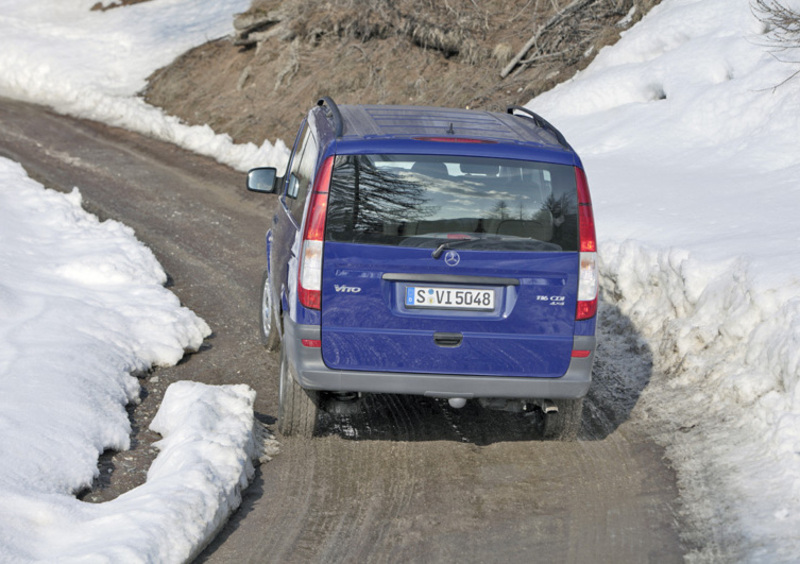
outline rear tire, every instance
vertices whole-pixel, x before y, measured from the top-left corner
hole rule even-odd
[[[560,441],[576,441],[581,425],[583,406],[583,398],[578,399],[568,399],[552,400],[554,404],[558,407],[558,412],[555,413],[543,414],[543,437],[545,440]]]
[[[294,369],[289,362],[286,355],[285,348],[281,348],[281,359],[279,393],[278,428],[282,435],[288,436],[292,435],[307,438],[313,437],[317,424],[319,409],[319,392],[302,388],[297,382]]]
[[[280,342],[280,327],[279,327],[270,289],[269,272],[265,270],[262,280],[262,288],[260,318],[261,339],[262,343],[268,351],[272,351],[276,350]]]

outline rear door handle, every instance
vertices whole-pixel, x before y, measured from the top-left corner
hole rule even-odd
[[[458,347],[461,343],[463,339],[463,335],[460,333],[456,333],[436,332],[433,337],[435,344],[441,347],[450,347],[448,348]]]

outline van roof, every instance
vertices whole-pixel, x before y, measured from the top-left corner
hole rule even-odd
[[[530,144],[574,152],[561,133],[544,119],[527,109],[518,107],[509,108],[508,113],[504,113],[465,109],[415,106],[375,105],[333,105],[337,108],[328,112],[328,117],[335,121],[337,112],[341,121],[340,138],[369,138],[398,139],[421,138],[440,140],[457,139],[491,141],[507,143]],[[322,99],[318,105],[323,106],[331,99]]]

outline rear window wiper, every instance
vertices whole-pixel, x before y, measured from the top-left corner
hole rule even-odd
[[[433,251],[431,255],[434,259],[438,259],[442,254],[446,250],[448,250],[461,245],[474,242],[480,238],[474,238],[470,237],[468,238],[461,238],[457,239],[449,240],[441,244]]]
[[[444,251],[460,246],[472,243],[477,248],[501,248],[497,245],[505,246],[506,250],[521,250],[558,251],[563,250],[560,246],[553,243],[530,238],[525,238],[513,236],[502,236],[492,235],[490,236],[477,237],[449,240],[442,243],[433,251],[431,255],[434,259],[438,259]]]

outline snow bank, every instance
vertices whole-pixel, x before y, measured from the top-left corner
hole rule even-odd
[[[147,76],[166,65],[188,49],[231,32],[233,13],[249,8],[249,0],[216,1],[212,0],[177,0],[166,2],[147,2],[105,11],[90,11],[96,0],[0,0],[0,95],[48,105],[60,112],[103,122],[132,130],[174,143],[242,170],[266,163],[285,168],[287,149],[281,140],[273,145],[266,140],[259,148],[253,144],[235,145],[228,134],[216,134],[207,126],[189,126],[138,99],[135,94],[145,88]]]
[[[47,189],[28,178],[20,165],[0,158],[0,375],[0,409],[7,432],[2,433],[4,454],[0,456],[0,480],[12,477],[11,482],[34,490],[68,493],[90,484],[96,469],[97,456],[106,448],[127,449],[130,431],[125,404],[138,399],[139,383],[132,375],[155,365],[175,364],[187,349],[197,349],[210,331],[206,323],[180,304],[175,296],[162,286],[167,278],[151,251],[137,241],[131,229],[115,221],[102,222],[82,209],[79,191],[66,195]],[[95,420],[111,422],[97,429]]]
[[[686,539],[697,547],[695,559],[792,562],[800,556],[800,289],[800,256],[795,218],[800,201],[800,80],[784,81],[798,68],[776,59],[768,28],[753,15],[747,0],[664,0],[614,47],[603,50],[585,72],[528,104],[556,124],[583,157],[593,194],[601,253],[604,296],[627,316],[649,344],[654,356],[654,373],[635,413],[666,446],[678,472],[687,519],[699,533]]]
[[[652,433],[663,443],[678,472],[690,533],[689,542],[700,544],[698,559],[779,562],[793,562],[800,553],[800,504],[800,394],[798,384],[800,360],[800,288],[794,286],[756,291],[745,259],[710,264],[697,262],[688,251],[648,249],[633,241],[604,245],[602,281],[608,301],[616,304],[652,346],[655,372],[641,399],[639,416]]]
[[[240,502],[240,489],[247,485],[253,471],[251,460],[259,454],[253,430],[253,391],[245,386],[211,387],[185,382],[171,385],[151,428],[165,436],[146,484],[109,503],[93,505],[76,501],[74,493],[90,485],[98,472],[97,458],[105,449],[128,449],[130,426],[125,404],[138,401],[139,385],[132,373],[178,362],[186,350],[196,350],[211,331],[206,323],[186,308],[163,285],[167,277],[150,250],[137,241],[131,229],[113,220],[102,222],[82,209],[78,189],[67,195],[50,190],[29,179],[20,165],[0,158],[0,438],[0,561],[47,561],[182,562],[202,546]]]
[[[253,431],[253,402],[256,394],[247,386],[212,386],[191,382],[178,382],[169,387],[151,428],[165,436],[157,445],[161,451],[148,473],[147,483],[109,502],[98,504],[83,503],[67,495],[46,494],[35,495],[17,490],[5,491],[0,499],[0,513],[14,517],[2,523],[3,537],[2,555],[10,560],[74,562],[186,562],[198,553],[224,523],[228,516],[241,503],[241,490],[248,485],[254,471],[251,461],[257,452]]]

